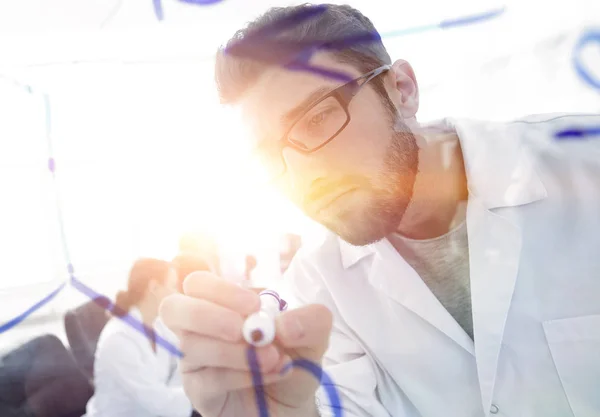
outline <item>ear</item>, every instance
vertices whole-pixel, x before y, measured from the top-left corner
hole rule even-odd
[[[392,66],[389,79],[392,85],[391,98],[396,105],[403,119],[410,119],[415,117],[419,106],[419,93],[418,86],[414,72],[412,68],[408,62],[403,60],[396,60]]]

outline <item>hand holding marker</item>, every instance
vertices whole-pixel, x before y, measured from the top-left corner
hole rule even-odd
[[[287,304],[275,291],[265,290],[259,293],[260,301],[260,307],[259,311],[248,316],[243,325],[242,334],[247,343],[251,345],[247,350],[248,360],[252,374],[256,401],[258,406],[260,417],[269,417],[269,412],[255,349],[267,346],[275,340],[276,325],[275,321],[278,314],[287,309]],[[341,401],[334,382],[324,370],[316,362],[303,358],[298,358],[285,368],[299,368],[312,375],[315,384],[319,384],[324,388],[335,417],[342,417]],[[318,415],[319,413],[314,407],[309,405],[307,415]],[[327,334],[331,331],[331,325],[329,325]],[[322,356],[324,350],[318,355]]]

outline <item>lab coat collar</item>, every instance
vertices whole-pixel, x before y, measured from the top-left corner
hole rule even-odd
[[[534,169],[533,158],[528,150],[523,146],[514,125],[503,123],[493,123],[470,120],[460,120],[448,118],[441,122],[455,129],[459,138],[463,154],[470,197],[476,197],[486,209],[517,206],[527,204],[545,198],[547,193],[545,188]],[[381,246],[381,242],[374,243],[366,246],[355,246],[348,243],[339,238],[342,263],[345,269],[350,267],[362,259],[377,251]]]
[[[531,203],[547,196],[546,190],[534,168],[534,161],[530,150],[522,144],[522,139],[518,125],[505,123],[493,123],[469,120],[445,119],[446,123],[454,128],[458,135],[463,153],[468,183],[469,194],[478,197],[487,209],[518,206]]]
[[[142,321],[143,319],[141,312],[137,307],[133,306],[129,308],[128,314],[134,318],[139,320]]]
[[[372,244],[364,246],[354,246],[340,238],[338,238],[340,243],[340,248],[342,264],[345,270],[369,255],[375,253],[376,250],[375,247],[376,244]]]

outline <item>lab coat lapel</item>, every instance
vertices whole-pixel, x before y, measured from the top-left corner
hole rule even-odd
[[[364,247],[355,247],[343,242],[342,257],[346,268],[368,254],[374,255],[368,274],[368,280],[375,288],[396,302],[402,305],[426,321],[473,355],[475,354],[472,340],[452,317],[433,294],[414,269],[401,257],[393,246],[388,240],[385,239],[377,243]]]
[[[522,242],[521,231],[516,221],[510,217],[517,212],[509,210],[499,211],[494,209],[514,207],[531,203],[547,197],[547,192],[534,167],[534,162],[530,151],[522,145],[519,127],[513,124],[500,124],[471,121],[450,121],[458,132],[465,162],[469,191],[469,202],[467,208],[467,222],[469,253],[472,308],[476,358],[483,405],[485,410],[490,409],[505,324],[511,303],[519,268]]]
[[[490,410],[498,360],[507,316],[510,307],[519,265],[521,246],[521,234],[519,229],[508,220],[493,213],[485,208],[479,198],[471,198],[467,212],[472,308],[475,344],[479,380],[484,410]]]
[[[418,274],[398,253],[391,243],[386,239],[377,244],[379,254],[376,258],[369,277],[374,286],[378,286],[392,298],[425,320],[467,351],[473,355],[475,354],[472,340],[442,305]]]

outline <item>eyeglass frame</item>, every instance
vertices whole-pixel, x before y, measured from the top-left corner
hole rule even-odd
[[[278,151],[284,169],[278,174],[273,177],[277,178],[281,176],[287,171],[287,165],[283,157],[283,149],[289,147],[303,154],[310,154],[319,150],[328,144],[340,134],[351,121],[351,116],[349,110],[349,106],[352,100],[368,82],[385,72],[391,69],[391,65],[386,64],[356,78],[332,90],[306,108],[294,121],[286,131],[285,133],[277,142],[279,150]],[[306,149],[294,144],[288,137],[290,133],[298,122],[317,105],[330,97],[334,97],[342,107],[346,115],[346,122],[328,139],[319,145],[311,149]],[[367,79],[357,87],[356,84],[363,79]]]

